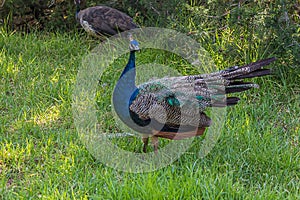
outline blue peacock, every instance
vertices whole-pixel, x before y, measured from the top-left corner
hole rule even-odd
[[[143,147],[143,153],[146,149],[150,137],[151,137],[155,153],[158,149],[158,137],[174,140],[178,140],[192,137],[202,135],[207,127],[211,125],[211,120],[205,113],[206,109],[210,107],[218,107],[231,106],[237,104],[240,99],[237,97],[227,97],[226,94],[244,91],[254,87],[259,87],[255,84],[250,82],[244,82],[243,79],[268,75],[271,73],[270,69],[262,69],[262,66],[268,65],[276,59],[270,58],[262,60],[240,67],[235,66],[224,70],[208,74],[174,77],[170,77],[152,80],[136,87],[135,80],[136,76],[135,61],[135,53],[140,50],[138,42],[130,36],[130,54],[128,62],[121,75],[115,87],[113,94],[113,103],[115,111],[121,120],[128,126],[137,132],[142,133]],[[224,99],[219,97],[223,95]]]
[[[91,7],[81,10],[81,0],[74,0],[76,7],[76,17],[77,21],[81,24],[85,31],[94,36],[98,37],[109,36],[117,34],[120,32],[132,29],[139,28],[133,21],[133,19],[126,14],[116,9],[106,6],[97,6]]]

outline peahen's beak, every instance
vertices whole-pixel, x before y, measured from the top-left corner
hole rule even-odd
[[[74,4],[79,6],[81,4],[81,0],[74,0]]]

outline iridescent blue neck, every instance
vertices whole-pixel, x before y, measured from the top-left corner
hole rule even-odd
[[[135,71],[135,51],[131,51],[130,54],[130,56],[128,62],[121,75],[120,78],[124,77],[124,76],[128,71],[133,70]],[[135,80],[135,72],[134,75],[133,79]]]
[[[117,83],[113,93],[113,100],[114,108],[116,112],[122,120],[123,121],[128,121],[129,117],[130,117],[129,108],[130,104],[137,94],[137,88],[135,84],[136,71],[135,66],[135,52],[131,50],[130,55],[128,62],[121,75]]]

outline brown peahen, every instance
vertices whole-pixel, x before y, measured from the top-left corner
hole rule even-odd
[[[80,0],[74,0],[76,7],[76,18],[84,29],[86,31],[90,34],[96,36],[96,37],[109,36],[117,34],[120,32],[132,29],[139,28],[133,21],[133,19],[124,13],[116,9],[110,7],[104,6],[97,6],[91,7],[81,10],[80,6],[81,2]]]
[[[226,94],[245,91],[251,88],[258,87],[255,83],[245,82],[242,79],[270,75],[270,69],[262,69],[262,66],[268,65],[276,59],[270,58],[262,60],[240,67],[233,67],[213,73],[189,76],[173,77],[158,79],[136,86],[135,83],[136,72],[135,67],[135,52],[139,50],[139,46],[137,41],[131,38],[130,47],[130,55],[129,60],[120,77],[113,92],[113,103],[115,111],[123,122],[132,129],[143,134],[143,139],[144,145],[143,150],[145,153],[149,138],[152,137],[152,143],[154,147],[154,151],[157,152],[158,146],[158,137],[176,140],[202,135],[207,127],[211,125],[211,119],[204,113],[208,107],[222,107],[236,105],[240,99],[237,97],[227,97]]]

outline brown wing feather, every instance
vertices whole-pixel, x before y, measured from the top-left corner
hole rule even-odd
[[[208,127],[211,123],[211,118],[207,117],[205,113],[200,111],[196,106],[185,105],[181,107],[177,106],[170,106],[166,100],[158,101],[157,94],[149,93],[147,94],[142,94],[137,96],[130,106],[130,110],[138,115],[141,119],[145,120],[150,119],[154,119],[159,122],[167,125],[171,127],[185,126],[200,127]]]

